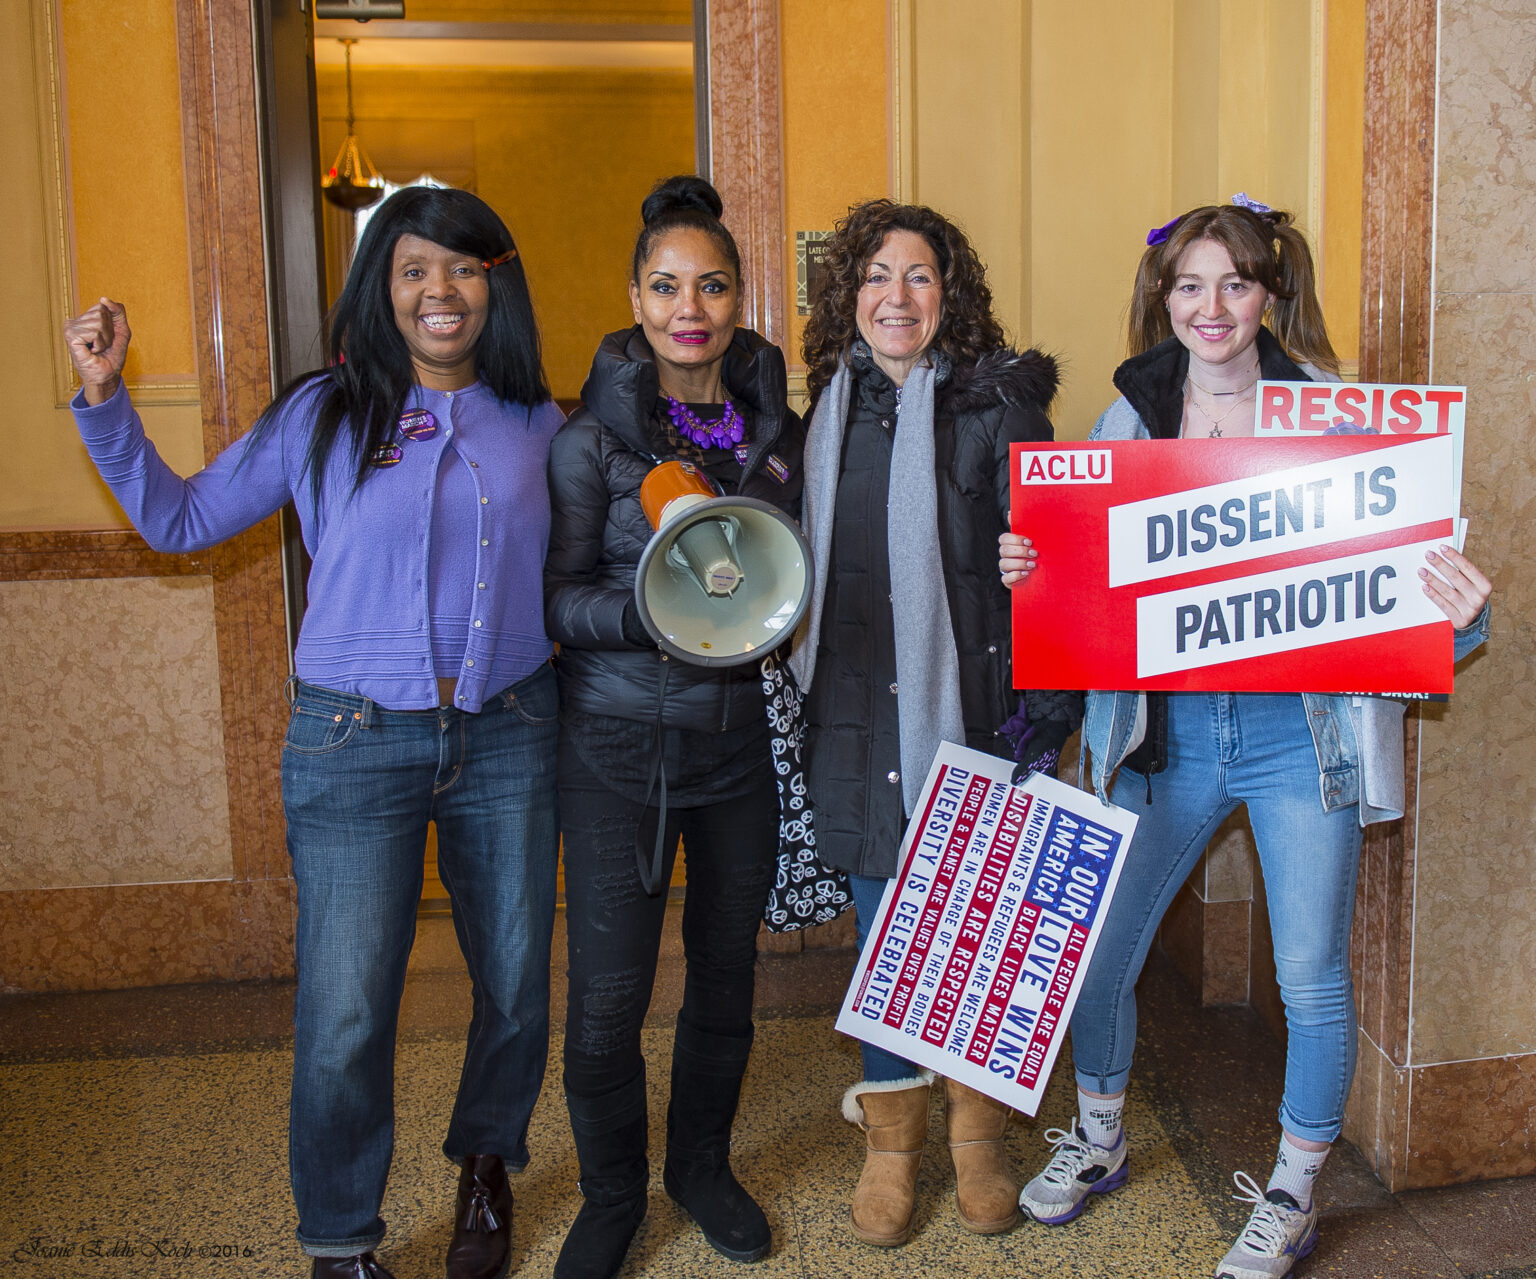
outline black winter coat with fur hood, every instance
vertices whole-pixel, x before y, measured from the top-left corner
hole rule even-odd
[[[968,746],[1008,758],[1014,749],[1001,727],[1019,708],[1021,695],[1037,736],[1029,744],[1057,750],[1081,721],[1081,695],[1067,692],[1014,690],[1011,666],[1011,593],[1000,583],[997,539],[1007,526],[1011,444],[1050,442],[1054,432],[1046,413],[1060,383],[1055,359],[1045,353],[1002,348],[967,366],[941,371],[936,393],[934,429],[939,555],[958,655],[961,698]],[[851,560],[838,554],[839,539],[866,537],[871,556],[886,556],[886,538],[834,524],[832,556],[838,617],[824,615],[807,711],[811,730],[808,777],[817,825],[818,852],[826,863],[866,876],[893,876],[901,832],[905,824],[900,785],[889,778],[898,765],[896,700],[884,681],[894,679],[894,637],[884,588],[846,582]],[[844,475],[862,462],[852,456],[855,437],[874,440],[886,421],[894,422],[895,388],[857,347],[853,367],[859,382],[850,400],[843,464]],[[871,582],[889,583],[890,565],[883,561],[853,570],[867,572]],[[888,457],[878,472],[888,483]]]

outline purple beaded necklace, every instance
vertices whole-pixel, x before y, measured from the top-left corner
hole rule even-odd
[[[704,421],[686,404],[664,393],[669,417],[678,433],[700,447],[730,448],[741,443],[744,437],[744,419],[729,398],[725,399],[721,417],[712,421]]]

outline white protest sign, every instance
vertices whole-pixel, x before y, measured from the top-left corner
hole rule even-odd
[[[1176,576],[1208,568],[1222,568],[1291,551],[1313,550],[1336,542],[1401,531],[1454,512],[1458,496],[1452,485],[1453,441],[1444,435],[1365,455],[1326,459],[1261,475],[1235,478],[1109,508],[1109,586],[1114,587]]]
[[[940,748],[903,841],[899,873],[888,886],[836,1023],[837,1029],[956,1080],[1031,1115],[1037,1112],[1137,821],[1131,813],[1102,804],[1094,796],[1037,773],[1020,787],[1010,785],[1012,762],[946,742]]]
[[[1426,553],[1439,548],[1443,539],[1433,539],[1142,597],[1136,601],[1138,633],[1148,638],[1137,649],[1137,673],[1142,679],[1247,658],[1283,653],[1340,640],[1379,635],[1440,622],[1445,616],[1418,587],[1417,573]]]

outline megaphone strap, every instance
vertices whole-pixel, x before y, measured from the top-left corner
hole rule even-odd
[[[638,873],[642,888],[649,897],[659,896],[663,888],[662,879],[665,860],[667,817],[667,776],[663,757],[664,739],[664,713],[665,693],[671,666],[669,657],[662,652],[657,687],[657,706],[651,768],[636,837],[635,847]],[[644,815],[649,811],[652,793],[658,794],[656,835],[649,853],[646,848]]]

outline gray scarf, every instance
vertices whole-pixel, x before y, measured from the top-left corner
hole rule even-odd
[[[887,503],[887,550],[891,571],[898,693],[898,715],[903,798],[907,813],[912,813],[941,741],[965,742],[957,653],[945,590],[939,546],[933,429],[935,394],[935,369],[928,366],[913,369],[901,389]],[[804,449],[803,523],[817,568],[808,618],[795,638],[790,666],[802,691],[810,690],[821,626],[842,446],[854,378],[845,356],[813,414]]]

